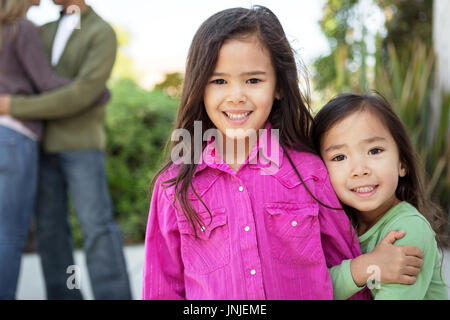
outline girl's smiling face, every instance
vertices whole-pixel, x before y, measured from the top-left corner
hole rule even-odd
[[[320,151],[328,171],[332,185],[339,199],[345,204],[354,208],[367,219],[379,217],[392,207],[399,202],[395,194],[399,178],[405,176],[406,171],[399,159],[398,149],[393,137],[377,116],[366,110],[355,112],[334,125],[324,135],[321,142]]]
[[[254,34],[244,38],[226,40],[219,52],[217,63],[205,89],[204,100],[206,111],[210,119],[219,131],[225,136],[227,129],[257,130],[263,128],[268,118],[275,98],[279,98],[276,88],[276,76],[269,53]]]

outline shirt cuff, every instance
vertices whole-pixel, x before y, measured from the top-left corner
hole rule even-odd
[[[337,266],[332,267],[330,271],[333,279],[333,283],[335,287],[333,288],[334,294],[334,299],[339,300],[344,300],[349,298],[361,290],[366,286],[358,287],[354,281],[352,276],[350,267],[351,259],[348,260],[343,260],[341,264]]]

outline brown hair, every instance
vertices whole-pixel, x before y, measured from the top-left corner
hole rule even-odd
[[[203,100],[204,91],[209,78],[213,72],[218,58],[219,50],[225,41],[255,34],[269,52],[276,74],[277,88],[281,94],[281,98],[275,100],[269,118],[273,128],[279,130],[280,143],[289,161],[293,165],[286,148],[306,152],[315,153],[309,134],[313,119],[310,112],[309,99],[300,92],[297,64],[294,53],[287,39],[283,29],[278,19],[269,9],[262,6],[254,6],[250,9],[242,8],[226,9],[215,14],[206,20],[200,27],[194,37],[188,53],[184,83],[176,121],[175,129],[187,129],[191,135],[190,150],[194,150],[194,121],[202,121],[202,135],[207,130],[214,127],[206,112]],[[203,225],[187,198],[188,187],[192,190],[206,208],[206,206],[196,192],[192,184],[192,179],[200,156],[191,152],[191,164],[181,164],[177,176],[164,182],[168,186],[175,186],[175,198],[179,203],[185,215],[195,230],[195,224]],[[169,159],[152,180],[151,186],[153,186],[158,177],[174,163]],[[173,142],[171,146],[172,150],[181,142]],[[295,166],[294,168],[299,178],[303,181]],[[305,185],[311,196],[318,201],[311,193]]]

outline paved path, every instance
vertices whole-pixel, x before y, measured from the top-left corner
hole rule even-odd
[[[17,300],[41,300],[45,299],[45,287],[42,272],[38,255],[34,253],[24,255],[22,261],[17,292]],[[142,274],[144,259],[144,245],[138,245],[136,246],[129,246],[125,247],[125,253],[132,292],[133,299],[137,300],[141,300],[142,280]],[[84,254],[81,250],[77,250],[74,256],[76,265],[80,266],[81,281],[80,288],[85,299],[92,300],[93,296],[86,267]]]
[[[36,254],[25,254],[22,260],[21,270],[18,287],[17,299],[22,300],[41,300],[45,299],[45,292],[42,274],[39,259]],[[144,245],[138,245],[136,246],[129,246],[125,247],[125,257],[127,261],[129,275],[132,289],[133,299],[141,299],[142,279],[142,271],[144,260]],[[81,289],[85,299],[93,300],[93,297],[87,273],[83,251],[75,251],[75,263],[81,267]],[[450,250],[446,250],[444,254],[444,271],[446,279],[450,279]],[[449,297],[450,295],[450,287],[449,289]]]

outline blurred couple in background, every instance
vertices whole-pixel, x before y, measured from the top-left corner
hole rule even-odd
[[[40,257],[48,299],[83,299],[81,291],[68,286],[68,268],[74,265],[73,248],[69,218],[69,197],[74,208],[83,234],[83,243],[94,299],[131,299],[131,292],[123,250],[123,242],[121,232],[113,217],[113,207],[109,193],[105,168],[105,137],[104,128],[105,108],[110,96],[106,84],[115,61],[117,42],[113,29],[82,0],[52,0],[62,8],[60,18],[37,29],[26,17],[26,13],[31,6],[40,5],[40,0],[0,0],[0,299],[15,299],[22,252],[26,243],[31,217],[36,216],[35,244]]]

